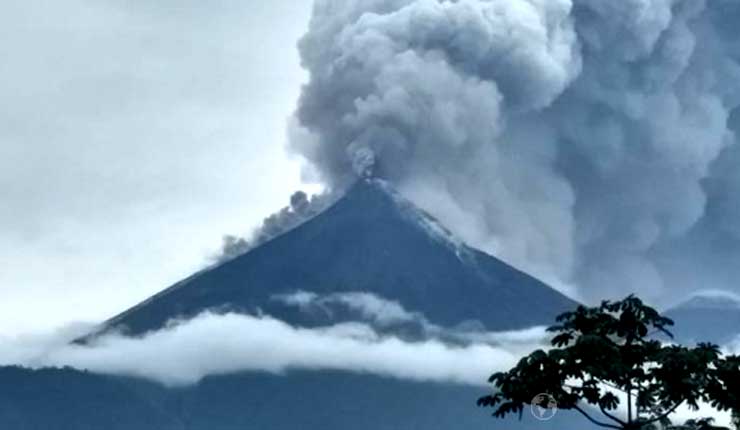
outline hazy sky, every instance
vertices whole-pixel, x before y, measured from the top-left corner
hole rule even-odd
[[[94,321],[109,317],[204,265],[219,246],[223,233],[246,233],[265,216],[286,203],[291,192],[301,186],[299,162],[284,151],[286,123],[306,75],[300,68],[295,43],[308,25],[310,1],[274,0],[263,2],[225,1],[200,2],[195,0],[140,2],[121,0],[18,1],[2,0],[0,19],[0,334],[32,331],[71,321]]]
[[[280,208],[301,184],[301,163],[286,153],[287,119],[297,109],[289,146],[311,164],[312,172],[330,185],[340,185],[371,169],[450,227],[462,239],[556,285],[572,286],[578,298],[593,301],[635,293],[664,306],[701,289],[727,290],[740,295],[740,227],[740,46],[735,25],[740,16],[737,0],[522,1],[320,0],[309,30],[312,1],[271,0],[267,2],[172,0],[149,2],[122,0],[0,0],[0,334],[32,331],[70,321],[101,321],[205,266],[217,251],[223,234],[247,234],[262,218]],[[296,41],[305,34],[300,52],[313,80],[300,67]],[[307,82],[301,104],[295,103],[303,82]]]

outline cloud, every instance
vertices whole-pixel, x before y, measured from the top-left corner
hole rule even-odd
[[[337,293],[324,296],[299,291],[292,294],[273,296],[274,300],[308,313],[321,312],[328,316],[330,323],[309,328],[296,326],[268,315],[222,314],[206,312],[192,319],[171,321],[165,328],[134,337],[112,332],[96,338],[87,344],[72,344],[72,340],[92,331],[90,325],[74,325],[47,335],[0,339],[0,365],[22,365],[30,367],[68,366],[97,373],[143,378],[173,387],[191,385],[210,375],[225,375],[240,372],[263,372],[285,376],[293,370],[315,371],[330,370],[374,375],[404,380],[459,384],[484,387],[490,373],[509,370],[524,356],[537,349],[548,349],[550,336],[543,327],[507,332],[485,332],[473,322],[452,328],[441,327],[429,321],[420,313],[408,310],[398,303],[364,292]],[[681,407],[673,417],[675,423],[698,417],[712,416],[725,423],[730,417],[702,404],[699,412]],[[418,324],[421,335],[412,338],[398,333],[399,325]],[[740,340],[722,347],[725,354],[737,354],[740,350]],[[622,410],[626,402],[623,393],[615,392],[622,400]],[[351,314],[340,317],[339,312],[348,310]]]
[[[353,292],[335,293],[324,296],[304,291],[298,291],[291,294],[274,295],[271,299],[291,306],[295,306],[306,312],[319,311],[331,315],[333,306],[345,306],[351,311],[358,313],[360,318],[378,325],[383,326],[409,322],[417,322],[428,324],[426,318],[421,314],[408,311],[398,302],[385,299],[372,293],[362,292]]]
[[[324,295],[303,291],[298,291],[290,294],[275,295],[271,299],[287,305],[299,308],[303,313],[326,316],[328,321],[335,321],[345,310],[350,312],[342,318],[353,321],[360,321],[386,333],[396,333],[400,330],[414,328],[411,332],[416,339],[439,339],[450,343],[466,345],[483,344],[494,346],[504,346],[511,351],[525,352],[534,345],[546,346],[549,335],[543,325],[522,330],[491,332],[485,330],[485,326],[480,321],[468,320],[450,328],[437,325],[429,320],[421,313],[408,310],[399,302],[381,297],[376,294],[356,291],[335,293]]]
[[[21,365],[31,367],[69,366],[98,373],[146,378],[170,386],[193,385],[206,376],[245,372],[262,372],[284,374],[292,370],[334,370],[378,375],[408,380],[483,386],[492,371],[510,369],[526,352],[546,346],[549,336],[542,327],[510,332],[484,332],[474,325],[449,329],[432,324],[422,314],[407,310],[399,304],[371,294],[359,292],[319,296],[305,291],[288,295],[275,296],[274,300],[312,312],[318,309],[328,312],[330,317],[325,324],[309,328],[297,326],[268,315],[205,312],[189,320],[173,320],[164,328],[134,337],[112,331],[82,344],[71,342],[96,330],[90,325],[78,324],[45,334],[0,338],[0,365]],[[397,324],[416,323],[422,328],[419,335],[412,338],[398,334]],[[342,308],[354,311],[341,321],[330,314]]]
[[[281,374],[294,369],[315,370],[336,370],[372,374],[412,380],[478,385],[484,385],[491,371],[514,366],[519,356],[502,346],[496,347],[484,344],[456,346],[434,339],[415,342],[404,341],[394,336],[380,335],[370,325],[353,323],[308,329],[293,326],[268,316],[205,313],[189,321],[174,322],[167,328],[134,338],[111,334],[98,338],[89,345],[75,345],[63,342],[61,337],[35,343],[35,350],[25,341],[23,349],[14,349],[7,342],[0,351],[0,364],[21,364],[34,367],[49,366],[68,366],[100,373],[146,378],[172,386],[194,384],[205,376],[247,371],[265,372]]]
[[[102,320],[202,267],[206,257],[217,249],[223,233],[248,231],[281,206],[292,191],[301,186],[300,163],[284,154],[285,125],[304,77],[294,43],[306,27],[310,14],[310,3],[279,0],[259,4],[218,0],[208,5],[190,0],[173,4],[118,1],[72,0],[65,2],[4,2],[0,17],[2,64],[0,89],[0,258],[4,268],[0,273],[0,332],[41,329],[75,319]]]
[[[724,347],[725,352],[735,355],[740,355],[740,333],[738,333],[734,340]]]
[[[723,302],[726,305],[734,305],[740,308],[740,295],[728,291],[711,289],[705,290],[699,290],[695,292],[692,296],[692,298],[699,299],[705,298]]]
[[[290,147],[310,162],[316,174],[330,184],[341,184],[369,171],[386,179],[470,243],[557,284],[578,286],[578,295],[589,301],[637,292],[651,300],[665,303],[701,287],[737,290],[735,261],[740,255],[740,239],[733,224],[740,202],[737,184],[740,89],[740,47],[733,22],[740,17],[740,5],[732,1],[656,0],[601,1],[483,0],[440,1],[428,0],[317,0],[309,30],[300,43],[303,65],[311,75],[298,105]]]
[[[686,404],[680,405],[669,417],[673,425],[680,425],[691,419],[695,420],[710,417],[714,419],[714,425],[719,426],[725,426],[731,429],[732,419],[731,413],[727,411],[721,412],[714,408],[709,404],[700,401],[697,402],[698,408],[694,409],[690,406]],[[612,411],[611,414],[627,422],[628,411],[627,408],[627,397],[626,393],[604,384],[599,384],[601,390],[611,393],[618,398],[620,403],[616,410]],[[591,407],[593,417],[600,417],[600,412],[597,407]],[[636,400],[633,397],[633,407]]]

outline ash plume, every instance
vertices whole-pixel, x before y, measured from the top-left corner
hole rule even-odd
[[[290,145],[330,187],[343,186],[358,176],[374,175],[386,179],[470,243],[556,284],[576,285],[579,296],[587,301],[637,292],[660,303],[702,288],[740,290],[732,281],[740,272],[735,263],[740,257],[740,158],[736,133],[740,125],[740,39],[734,25],[740,18],[740,2],[729,0],[317,0],[309,30],[299,44],[303,65],[311,75],[300,99]]]
[[[297,191],[290,197],[290,205],[264,219],[263,224],[251,234],[250,239],[244,237],[229,235],[223,237],[221,250],[214,258],[216,265],[233,259],[266,242],[291,230],[314,217],[329,207],[341,193],[340,191],[328,191],[308,197],[304,191]]]

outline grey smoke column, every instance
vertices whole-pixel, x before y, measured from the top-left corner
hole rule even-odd
[[[698,288],[740,288],[722,280],[734,278],[727,264],[708,269],[704,262],[740,257],[740,159],[732,126],[740,115],[732,113],[740,103],[740,35],[733,27],[740,17],[740,2],[727,0],[457,0],[317,0],[309,31],[300,44],[303,63],[312,75],[299,104],[291,146],[305,157],[328,184],[341,187],[358,175],[378,175],[391,181],[470,242],[544,277],[578,285],[580,295],[588,299],[637,291],[657,300]],[[725,271],[725,276],[709,276],[709,272]]]
[[[340,189],[328,190],[320,194],[309,197],[304,191],[297,191],[290,198],[290,205],[264,219],[261,225],[252,232],[248,239],[244,237],[229,235],[223,237],[221,250],[213,259],[215,264],[225,263],[244,254],[257,247],[295,228],[319,214],[332,205],[344,191]]]

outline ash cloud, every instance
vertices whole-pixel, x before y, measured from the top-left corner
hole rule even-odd
[[[221,250],[213,259],[217,265],[231,260],[295,228],[314,217],[331,206],[342,193],[338,191],[326,191],[309,197],[304,191],[297,191],[290,197],[290,205],[264,219],[260,227],[253,231],[249,239],[240,236],[228,235],[223,237]]]
[[[299,44],[303,65],[311,74],[300,99],[290,146],[309,161],[312,171],[331,186],[340,186],[368,173],[386,179],[452,229],[466,241],[535,274],[563,285],[576,284],[580,298],[594,300],[637,292],[654,301],[665,303],[701,287],[740,291],[731,281],[739,274],[735,264],[719,264],[740,259],[740,239],[737,216],[740,205],[740,160],[736,134],[740,120],[740,39],[733,24],[740,18],[740,3],[728,0],[546,0],[317,0],[308,32]]]

